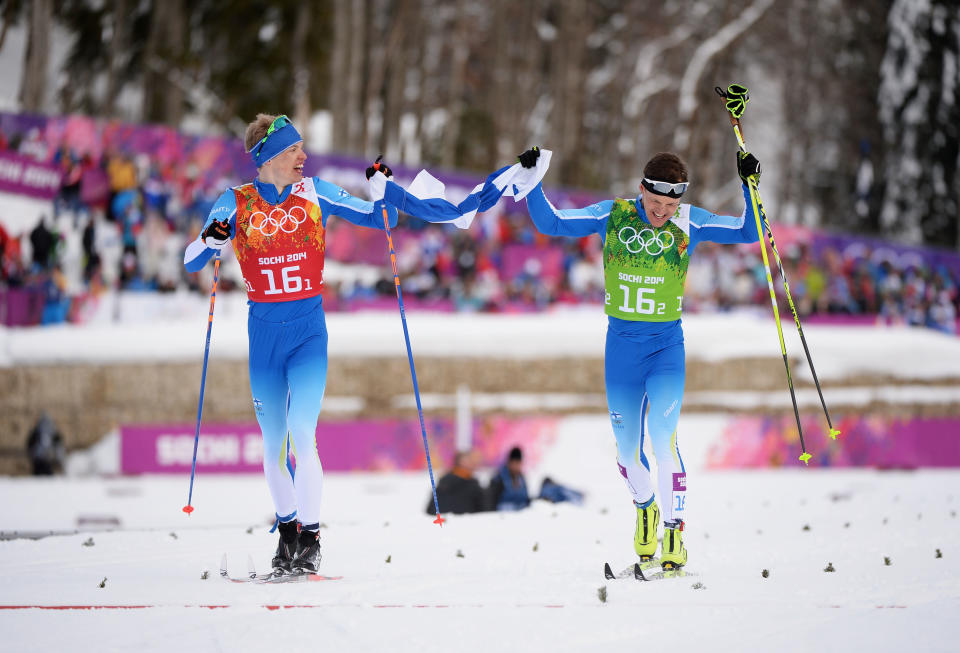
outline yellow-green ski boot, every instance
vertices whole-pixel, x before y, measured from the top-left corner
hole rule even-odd
[[[651,560],[657,552],[657,534],[660,518],[660,512],[657,504],[653,498],[642,506],[636,506],[637,512],[637,518],[634,542],[635,551],[642,562]]]
[[[682,541],[683,521],[676,522],[665,522],[661,553],[661,565],[664,570],[676,570],[685,565],[687,561],[687,551]]]

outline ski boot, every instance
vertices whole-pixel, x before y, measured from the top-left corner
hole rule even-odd
[[[291,564],[297,552],[298,528],[298,523],[296,519],[286,522],[279,522],[278,527],[280,537],[276,553],[272,560],[271,565],[274,570],[278,573],[289,573],[291,570]]]
[[[657,549],[657,533],[660,517],[660,512],[657,504],[653,498],[641,507],[637,505],[637,518],[634,542],[635,551],[642,562],[650,561],[654,556]]]
[[[673,522],[665,522],[661,554],[661,565],[664,571],[678,569],[686,564],[687,560],[687,551],[682,540],[682,533],[684,524],[682,520]]]
[[[319,539],[319,535],[317,530],[310,530],[303,528],[300,533],[298,540],[298,546],[297,553],[290,565],[295,573],[317,573],[321,559]]]

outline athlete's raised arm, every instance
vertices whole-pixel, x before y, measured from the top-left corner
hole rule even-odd
[[[546,235],[555,236],[584,237],[594,233],[605,235],[606,224],[613,202],[606,200],[583,208],[559,210],[552,205],[545,195],[541,182],[537,184],[526,197],[528,211],[538,231]],[[532,148],[519,155],[522,166],[532,167],[539,156],[539,148]]]
[[[757,221],[747,182],[751,178],[758,182],[760,175],[760,162],[751,154],[738,152],[738,173],[741,178],[745,207],[740,216],[718,215],[696,206],[690,206],[689,213],[690,223],[691,252],[699,242],[706,241],[726,244],[749,243],[757,242],[760,236],[757,229]]]
[[[323,213],[325,226],[327,216],[332,214],[342,218],[356,225],[384,230],[383,214],[382,216],[384,202],[380,200],[373,202],[362,199],[352,195],[338,185],[313,177],[314,185],[316,189],[318,202]],[[396,208],[387,203],[387,210],[390,228],[396,227],[398,215]]]

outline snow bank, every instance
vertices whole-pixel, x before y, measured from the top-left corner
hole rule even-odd
[[[32,364],[99,363],[132,361],[192,361],[201,359],[206,329],[207,300],[193,295],[178,299],[175,320],[146,310],[126,309],[127,322],[0,329],[0,366]],[[599,306],[521,315],[425,313],[406,313],[415,356],[462,356],[530,359],[560,357],[603,357],[606,319]],[[960,339],[930,330],[904,327],[809,326],[803,328],[820,379],[873,374],[910,379],[939,379],[960,377]],[[746,357],[781,357],[775,324],[762,312],[693,315],[683,318],[688,357],[714,361]],[[404,356],[405,349],[398,312],[328,313],[331,356]],[[242,296],[231,295],[217,298],[210,356],[241,360],[247,357],[246,312]],[[803,348],[792,323],[782,324],[790,357],[803,360]],[[796,376],[809,375],[801,365]]]

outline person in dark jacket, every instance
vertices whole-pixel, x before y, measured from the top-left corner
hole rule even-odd
[[[49,414],[44,411],[29,433],[27,447],[32,466],[32,474],[37,475],[52,475],[63,471],[65,454],[62,435]]]
[[[491,480],[487,490],[489,507],[494,510],[503,511],[520,510],[529,506],[530,500],[525,480],[522,471],[522,450],[515,446],[510,451],[506,461]]]
[[[441,512],[458,514],[480,512],[485,508],[484,492],[474,474],[476,466],[476,454],[472,451],[461,451],[455,455],[453,468],[438,480],[437,487],[437,497]],[[432,495],[428,501],[426,512],[432,515],[436,513]]]

